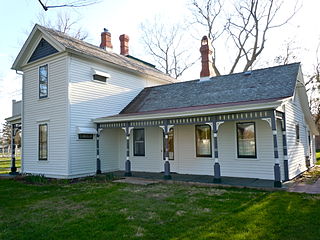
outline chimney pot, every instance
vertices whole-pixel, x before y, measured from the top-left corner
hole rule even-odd
[[[212,59],[213,49],[211,45],[211,40],[206,36],[204,36],[201,41],[201,45],[200,49],[201,55],[202,68],[200,74],[200,81],[203,80],[207,80],[216,75],[215,74],[214,72]]]
[[[109,29],[104,28],[104,30],[101,34],[101,41],[100,48],[106,49],[110,49],[112,50],[113,48],[111,40],[111,33],[107,30]]]
[[[129,55],[129,47],[128,42],[129,44],[129,36],[125,34],[122,34],[122,36],[121,34],[119,38],[120,42],[120,54],[125,56]]]

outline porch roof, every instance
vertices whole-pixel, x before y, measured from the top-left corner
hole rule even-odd
[[[197,80],[177,83],[145,88],[117,115],[95,119],[94,122],[125,121],[131,119],[155,118],[161,115],[168,115],[186,113],[193,115],[200,114],[212,114],[226,112],[243,111],[264,109],[277,107],[282,100],[293,96],[300,67],[300,62],[286,65],[256,70],[246,73],[239,73],[215,77],[205,81],[201,81]]]
[[[275,109],[281,105],[283,99],[267,99],[269,100],[250,101],[237,103],[209,105],[205,106],[200,106],[183,108],[162,110],[154,111],[150,111],[138,113],[118,114],[116,115],[93,119],[93,122],[98,123],[107,123],[118,122],[135,121],[148,120],[167,119],[185,117],[192,117],[213,115],[226,114],[239,113],[244,112],[261,111],[266,110]]]
[[[293,96],[300,64],[295,62],[294,64],[280,66],[263,69],[255,70],[249,73],[240,73],[214,77],[207,81],[199,81],[199,80],[156,86],[143,89],[135,99],[120,112],[120,114],[137,113],[156,110],[178,108],[200,106],[215,104],[237,103],[247,101],[254,101],[279,98],[284,98]]]

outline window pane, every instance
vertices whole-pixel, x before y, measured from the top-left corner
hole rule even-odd
[[[134,156],[145,156],[145,146],[144,133],[144,129],[133,129],[133,140]]]
[[[93,134],[78,134],[78,139],[93,139]]]
[[[237,126],[237,135],[238,153],[238,157],[256,157],[256,147],[255,128],[255,124],[253,123],[238,123]]]
[[[212,156],[211,149],[211,130],[210,126],[206,125],[202,125],[200,126],[196,126],[196,152],[198,157],[210,157]]]
[[[40,98],[47,97],[48,93],[48,65],[44,65],[39,67],[39,96]]]
[[[43,124],[39,125],[39,160],[47,160],[47,147],[48,149],[47,142],[47,124]]]

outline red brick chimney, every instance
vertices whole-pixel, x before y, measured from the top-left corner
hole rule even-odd
[[[121,34],[119,38],[120,42],[120,54],[125,56],[129,55],[129,47],[128,42],[129,44],[129,36],[125,34],[122,34],[122,36]]]
[[[204,36],[201,41],[201,48],[200,46],[201,57],[202,67],[200,75],[200,81],[203,80],[208,80],[212,77],[215,76],[214,70],[212,64],[212,60],[213,48],[212,48],[210,39],[206,36]]]
[[[107,49],[111,49],[112,51],[113,47],[111,41],[111,33],[107,30],[109,29],[104,28],[104,30],[101,34],[101,41],[100,48]]]

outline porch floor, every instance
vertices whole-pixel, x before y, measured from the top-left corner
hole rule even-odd
[[[274,188],[274,180],[269,180],[253,178],[248,178],[226,177],[221,177],[221,183],[216,183],[214,184],[221,185],[237,186],[244,187],[267,188]],[[213,176],[207,175],[180,174],[175,173],[171,173],[172,181],[190,182],[197,183],[213,183]],[[132,177],[156,180],[163,180],[163,173],[141,172],[132,172]],[[124,177],[124,171],[113,171],[114,176],[121,178]]]

